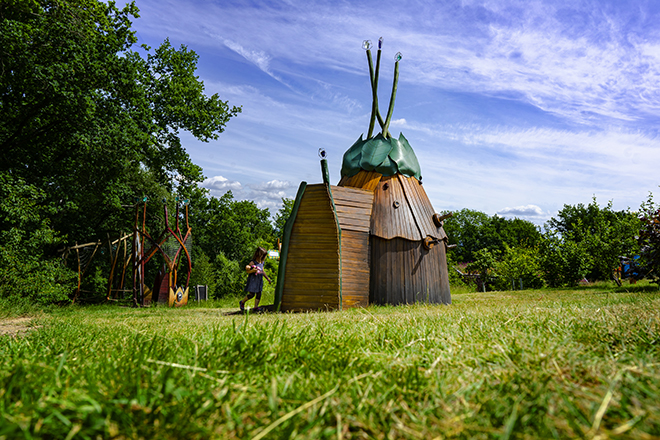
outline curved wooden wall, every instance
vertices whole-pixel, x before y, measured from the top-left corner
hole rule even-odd
[[[301,200],[290,238],[286,265],[281,307],[282,311],[294,311],[338,309],[341,307],[340,289],[340,234],[328,191],[324,184],[307,185]]]
[[[423,187],[417,179],[399,174],[392,176],[383,176],[378,173],[363,170],[354,176],[342,178],[339,185],[356,187],[370,190],[374,193],[370,233],[370,302],[378,304],[400,304],[422,302],[450,304],[451,299],[446,258],[446,235],[442,227],[437,227],[433,221],[434,209]],[[425,249],[422,242],[428,236],[438,241],[430,250]]]
[[[421,241],[412,241],[402,238],[385,239],[372,235],[370,239],[371,253],[370,302],[377,304],[410,304],[420,302],[435,304],[451,304],[451,299],[447,268],[445,248],[442,243],[426,251]]]

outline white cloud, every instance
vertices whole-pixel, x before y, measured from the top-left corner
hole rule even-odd
[[[380,34],[385,36],[384,57],[381,72],[383,85],[391,68],[391,56],[398,50],[404,53],[402,81],[424,84],[437,88],[490,94],[511,93],[542,110],[564,117],[585,121],[596,115],[623,120],[636,120],[640,114],[653,115],[660,109],[660,92],[659,33],[649,26],[655,17],[645,18],[646,26],[630,27],[644,14],[622,13],[623,8],[612,12],[588,2],[534,1],[522,8],[514,1],[462,1],[460,7],[435,3],[434,8],[412,7],[405,2],[388,2],[377,8],[368,3],[351,3],[290,1],[276,6],[250,7],[238,2],[214,5],[207,2],[187,4],[183,8],[176,1],[152,3],[145,0],[140,6],[158,22],[145,25],[150,32],[156,25],[182,38],[209,47],[220,45],[227,47],[279,81],[286,75],[308,76],[317,80],[339,71],[365,76],[364,59],[358,46],[365,37],[375,40]],[[567,9],[582,20],[563,18]],[[337,94],[338,99],[347,99],[351,106],[352,95]]]
[[[272,76],[272,73],[269,66],[270,58],[266,53],[260,50],[248,50],[238,43],[228,39],[224,39],[223,42],[228,48],[242,56],[247,60],[253,63],[263,71]]]
[[[281,207],[283,198],[291,197],[288,190],[290,190],[295,187],[290,181],[272,180],[271,181],[248,185],[251,190],[248,199],[254,200],[259,208],[268,208],[272,211],[279,209]]]
[[[505,217],[510,216],[523,218],[532,217],[546,217],[547,215],[539,206],[531,204],[531,205],[518,206],[513,208],[509,207],[504,208],[495,213],[500,216]]]
[[[202,182],[201,186],[210,190],[210,194],[216,197],[220,197],[228,191],[236,192],[240,192],[243,188],[240,182],[236,181],[232,181],[222,176],[214,176],[206,179]]]
[[[250,185],[251,188],[256,191],[261,191],[266,192],[286,190],[287,189],[292,188],[293,185],[289,181],[273,180],[271,181],[262,183],[254,185]]]
[[[282,198],[292,198],[291,191],[295,187],[290,181],[274,180],[243,186],[239,181],[232,181],[222,176],[215,176],[206,179],[202,182],[201,186],[210,190],[210,196],[219,197],[231,190],[235,200],[250,200],[255,202],[260,209],[268,208],[273,213],[279,209],[282,205]]]
[[[437,209],[475,208],[492,214],[504,207],[523,207],[532,201],[550,213],[567,203],[589,202],[592,195],[634,206],[658,186],[656,164],[660,162],[660,144],[656,135],[660,110],[660,32],[648,2],[631,7],[582,1],[546,0],[524,3],[508,0],[468,0],[411,5],[407,1],[343,2],[290,0],[273,5],[250,6],[243,2],[190,2],[141,0],[142,18],[135,23],[140,36],[172,37],[200,53],[208,91],[243,107],[243,113],[229,123],[218,141],[187,148],[208,174],[224,176],[229,182],[242,182],[241,196],[252,197],[262,207],[276,208],[283,193],[292,198],[301,179],[311,183],[321,181],[316,152],[320,146],[327,150],[334,183],[337,179],[342,154],[368,126],[371,97],[362,40],[385,37],[380,83],[381,114],[390,90],[394,52],[404,53],[395,116],[390,128],[403,128],[420,161],[426,189]],[[565,22],[562,7],[586,18],[584,24]],[[290,188],[265,187],[267,181],[294,182]],[[287,89],[261,73],[282,77]]]

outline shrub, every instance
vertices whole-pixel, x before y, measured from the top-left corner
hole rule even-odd
[[[497,262],[496,259],[496,255],[487,248],[484,248],[474,252],[474,261],[470,262],[466,267],[466,270],[471,273],[475,273],[479,275],[480,282],[477,283],[477,290],[482,291],[484,282],[486,286],[486,290],[490,290],[497,277],[497,275],[493,272]]]
[[[541,288],[543,284],[542,274],[538,254],[538,250],[534,248],[512,247],[506,246],[501,258],[495,265],[494,269],[497,276],[495,287],[499,290],[510,290],[513,282],[517,289],[521,281],[524,288]]]
[[[203,285],[207,286],[209,292],[215,292],[217,285],[217,279],[215,270],[208,256],[202,252],[194,259],[190,281],[190,286]]]
[[[647,277],[651,278],[656,283],[660,283],[660,209],[654,203],[650,195],[648,201],[642,205],[642,214],[641,218],[642,226],[639,234],[638,241],[641,247],[640,255],[641,259],[641,263],[644,268]]]
[[[61,259],[55,256],[55,249],[62,242],[62,238],[50,227],[50,221],[48,217],[52,212],[41,204],[45,196],[44,192],[20,179],[16,179],[9,173],[0,174],[0,296],[7,298],[25,299],[43,305],[67,300],[74,287],[76,274],[63,265]]]
[[[576,286],[578,282],[584,278],[592,266],[592,259],[587,250],[585,242],[578,242],[571,240],[570,233],[565,233],[563,237],[559,238],[555,232],[550,232],[545,234],[539,248],[540,263],[545,281],[550,287],[571,286]]]
[[[223,253],[219,253],[216,258],[214,263],[215,267],[215,278],[217,283],[214,292],[209,289],[213,298],[220,298],[227,296],[240,295],[243,291],[247,277],[245,270],[237,261],[228,259]]]

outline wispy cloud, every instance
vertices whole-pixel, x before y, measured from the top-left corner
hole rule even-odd
[[[141,0],[142,18],[137,22],[138,36],[171,37],[207,54],[204,78],[208,91],[243,107],[243,113],[229,123],[220,140],[206,144],[186,143],[186,148],[209,175],[223,176],[230,182],[241,182],[241,197],[254,197],[261,206],[275,207],[283,193],[292,198],[299,181],[320,182],[316,150],[326,148],[335,177],[344,152],[368,125],[371,97],[362,40],[385,37],[381,75],[381,113],[391,83],[394,52],[404,53],[394,118],[389,128],[404,131],[420,160],[425,188],[437,209],[470,207],[493,214],[508,206],[512,210],[532,204],[547,214],[567,203],[588,202],[592,195],[634,206],[660,183],[655,169],[660,160],[660,32],[660,12],[654,11],[651,2],[606,2],[555,0],[533,0],[524,4],[513,0],[466,0],[425,4],[406,0],[348,2],[291,0],[257,5],[238,1],[189,2]],[[290,187],[261,187],[272,181],[293,182]]]
[[[222,176],[214,176],[203,181],[201,186],[208,189],[212,197],[220,197],[231,190],[235,200],[251,200],[255,202],[260,209],[267,208],[274,212],[282,207],[282,199],[290,196],[287,191],[295,187],[290,181],[273,180],[254,184],[243,185],[237,181],[232,181]]]
[[[208,3],[188,4],[182,9],[175,1],[158,5],[159,19],[173,31],[203,45],[212,45],[214,41],[238,54],[275,79],[290,84],[283,76],[293,74],[291,66],[295,66],[295,75],[302,75],[309,67],[364,75],[364,60],[358,47],[362,39],[385,35],[387,61],[398,49],[404,53],[405,81],[446,89],[512,96],[549,113],[583,122],[592,122],[595,116],[631,121],[657,113],[660,108],[660,32],[649,32],[647,24],[658,18],[648,13],[635,15],[624,7],[614,10],[584,2],[534,1],[522,8],[515,1],[463,1],[461,8],[440,3],[434,10],[413,6],[407,2],[387,2],[378,9],[369,4],[290,1],[285,4],[254,7],[235,2],[224,3],[221,8]],[[152,3],[145,2],[143,8],[153,8]],[[166,15],[165,11],[176,9],[176,13]],[[389,75],[385,60],[383,74]]]
[[[530,218],[545,218],[548,216],[540,207],[536,205],[531,204],[529,205],[520,206],[514,207],[507,207],[500,210],[495,213],[498,215],[504,217],[516,217],[525,219]]]
[[[250,62],[254,64],[261,70],[271,76],[275,77],[269,66],[270,58],[264,51],[258,50],[250,50],[246,49],[240,44],[229,39],[223,39],[224,45],[240,55]]]

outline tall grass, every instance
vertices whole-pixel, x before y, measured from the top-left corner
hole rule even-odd
[[[34,320],[43,327],[22,338],[0,337],[0,437],[11,438],[265,438],[341,439],[358,438],[649,438],[660,435],[660,299],[656,291],[587,288],[577,289],[454,294],[452,306],[372,307],[341,312],[228,316],[210,304],[179,309],[133,309],[104,306],[52,310]]]

